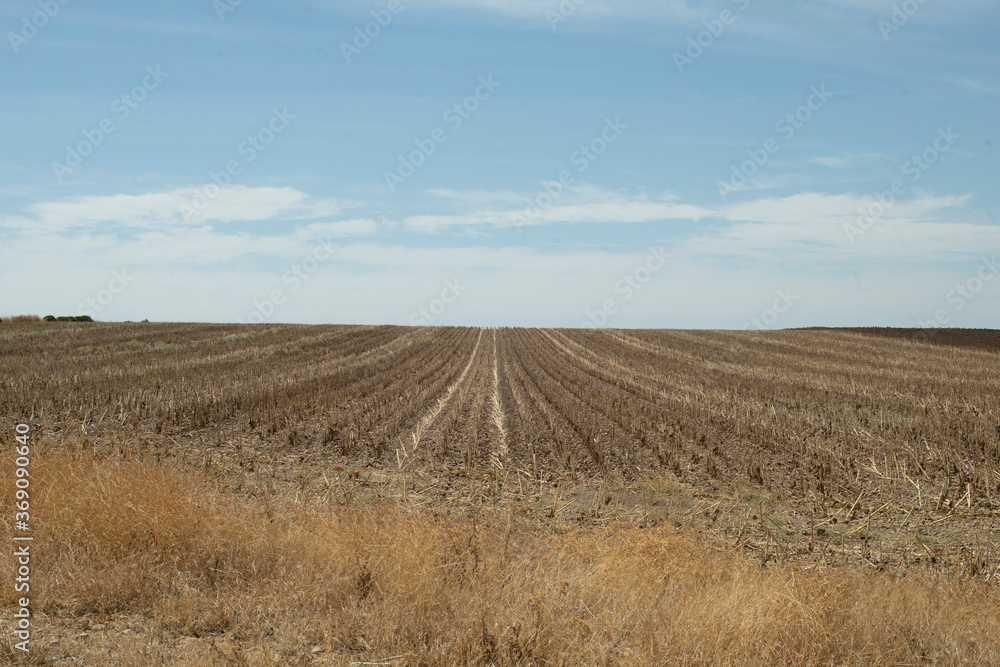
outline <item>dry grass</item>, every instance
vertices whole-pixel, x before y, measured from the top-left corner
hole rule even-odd
[[[534,533],[513,510],[448,517],[391,506],[331,508],[237,498],[207,478],[180,468],[138,460],[112,460],[49,450],[33,462],[33,524],[37,527],[32,592],[37,628],[33,658],[37,662],[132,665],[185,664],[605,665],[610,664],[1000,664],[1000,596],[993,585],[915,568],[899,579],[888,573],[765,569],[733,553],[716,551],[694,535],[672,529],[604,528]],[[13,581],[12,559],[0,560],[0,580]],[[10,611],[15,601],[11,586],[3,586],[2,604]],[[8,456],[0,462],[0,479],[13,479]],[[0,506],[12,506],[12,488],[3,485]],[[19,661],[9,645],[0,648],[0,660]],[[9,544],[11,528],[5,515],[0,537]]]
[[[42,321],[41,317],[37,315],[19,315],[15,316],[0,319],[0,322],[7,323],[15,323],[38,322]]]

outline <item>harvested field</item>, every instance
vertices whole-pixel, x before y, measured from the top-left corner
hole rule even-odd
[[[774,332],[428,328],[340,326],[50,323],[6,323],[0,327],[0,406],[12,447],[16,423],[31,425],[39,554],[35,609],[50,662],[108,664],[833,664],[998,663],[1000,650],[995,622],[1000,526],[1000,350],[996,332],[937,331],[928,341],[889,330],[801,330]],[[13,610],[15,596],[8,586],[3,603]],[[1,524],[9,539],[14,511]]]

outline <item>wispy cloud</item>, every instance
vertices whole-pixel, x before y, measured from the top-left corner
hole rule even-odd
[[[81,263],[92,263],[110,266],[132,265],[161,266],[196,264],[218,267],[253,257],[261,260],[262,266],[269,266],[271,262],[306,257],[319,244],[335,243],[339,240],[375,235],[377,226],[374,220],[363,218],[336,222],[310,224],[276,234],[265,234],[245,232],[221,232],[210,227],[179,227],[171,229],[141,230],[138,234],[126,237],[105,233],[91,233],[71,237],[42,235],[30,236],[10,241],[10,249],[23,260],[43,262],[64,261],[74,257]]]
[[[784,261],[836,261],[883,256],[894,261],[944,261],[1000,245],[1000,228],[985,221],[976,223],[967,207],[972,195],[944,196],[923,195],[896,201],[867,226],[871,231],[855,244],[846,227],[858,224],[859,216],[878,202],[872,195],[808,192],[782,197],[770,197],[714,208],[682,203],[670,195],[658,200],[598,189],[589,193],[588,200],[539,209],[528,224],[539,225],[586,223],[615,224],[668,222],[674,220],[700,221],[700,227],[671,235],[680,251],[699,256],[711,255],[780,258]],[[412,216],[402,219],[403,228],[422,233],[438,233],[514,226],[515,215],[524,219],[524,209],[484,208],[461,214]]]
[[[1000,247],[1000,227],[987,221],[978,224],[966,208],[972,196],[920,196],[894,202],[871,224],[863,239],[852,244],[845,227],[857,224],[861,212],[870,210],[878,201],[870,195],[806,192],[784,197],[771,197],[711,208],[683,202],[669,192],[655,197],[581,185],[565,190],[565,201],[556,205],[524,207],[533,198],[504,191],[437,191],[433,194],[467,210],[451,214],[414,215],[383,223],[389,228],[423,234],[482,235],[489,230],[528,225],[668,223],[672,221],[700,222],[699,227],[670,232],[671,242],[689,254],[781,258],[785,261],[836,260],[878,255],[901,262],[979,252],[984,248]],[[292,188],[235,188],[209,218],[214,222],[279,222],[272,232],[266,224],[223,232],[208,224],[184,224],[176,205],[187,189],[140,195],[118,195],[36,203],[26,207],[26,214],[0,220],[0,227],[39,233],[22,234],[23,248],[32,248],[32,239],[44,240],[45,252],[55,252],[62,243],[80,252],[105,254],[109,262],[227,262],[251,255],[276,258],[301,255],[320,239],[376,237],[380,224],[373,217],[329,220],[345,208],[340,200],[318,199]],[[508,204],[516,198],[522,202],[516,209]],[[480,202],[508,205],[476,207]]]
[[[849,158],[833,156],[818,156],[809,159],[810,162],[824,166],[837,169],[846,168],[852,165],[853,163]]]
[[[1000,226],[968,220],[972,215],[962,208],[971,200],[970,196],[924,196],[909,200],[896,202],[870,223],[864,236],[855,243],[845,230],[846,225],[857,225],[861,212],[869,210],[876,200],[869,196],[804,193],[788,197],[764,199],[732,206],[719,211],[719,216],[733,224],[708,225],[696,235],[681,242],[682,253],[704,256],[739,256],[753,258],[779,258],[787,262],[883,261],[897,263],[952,261],[984,252],[984,248],[1000,248]]]
[[[894,7],[900,5],[900,0],[822,0],[824,4],[835,7],[841,7],[856,11],[865,11],[872,14],[887,14],[892,12]],[[953,16],[959,15],[980,10],[991,5],[991,0],[952,0],[946,4],[944,2],[938,11],[946,11]]]
[[[861,153],[859,154],[850,154],[838,156],[831,155],[823,156],[816,156],[809,158],[809,162],[836,169],[842,169],[856,166],[865,163],[874,163],[878,162],[891,161],[893,157],[880,153]]]
[[[765,234],[778,231],[774,225],[782,226],[776,240],[800,235],[802,241],[819,242],[827,235],[834,245],[842,245],[848,241],[843,229],[845,224],[856,222],[860,212],[867,210],[878,201],[871,195],[841,194],[834,195],[817,192],[805,192],[783,197],[769,197],[718,207],[706,207],[683,202],[669,194],[654,198],[586,186],[569,192],[565,203],[544,207],[523,204],[532,200],[526,196],[522,198],[522,206],[514,209],[508,207],[480,208],[457,214],[413,215],[400,221],[404,229],[424,233],[441,233],[456,228],[506,228],[522,225],[655,223],[681,220],[693,222],[713,220],[750,224]],[[960,209],[970,201],[970,195],[952,196],[925,196],[896,201],[879,219],[899,223],[942,222],[943,211]],[[815,229],[830,229],[832,234],[816,236]],[[484,193],[472,199],[489,200],[489,196]]]
[[[296,188],[234,186],[222,189],[201,214],[187,221],[181,211],[182,206],[190,207],[194,198],[204,188],[183,188],[163,192],[134,195],[88,196],[65,200],[31,204],[25,208],[26,214],[0,218],[0,226],[24,231],[45,232],[75,228],[92,228],[100,225],[104,231],[114,227],[159,228],[221,223],[252,222],[272,220],[306,220],[332,216],[358,203],[312,198]]]
[[[652,19],[669,22],[691,21],[705,17],[706,12],[692,6],[688,0],[660,0],[653,2],[645,0],[567,0],[574,8],[573,17],[589,16],[627,20],[647,20]],[[463,10],[495,15],[502,15],[516,19],[537,19],[547,26],[546,11],[559,12],[560,0],[541,1],[537,0],[426,0],[419,5],[423,11],[444,10]],[[349,9],[369,9],[385,5],[373,0],[319,0],[317,4],[338,11]]]
[[[810,224],[838,226],[838,232],[843,222],[857,220],[860,211],[868,209],[876,200],[873,196],[841,195],[831,195],[820,193],[803,193],[787,197],[763,199],[729,206],[719,210],[719,216],[732,221],[745,221],[786,224]],[[946,209],[962,206],[969,201],[970,195],[937,197],[927,196],[898,202],[887,209],[881,218],[914,221],[928,220],[930,215]]]
[[[663,195],[657,200],[582,184],[564,189],[554,198],[548,193],[557,191],[555,184],[543,184],[537,193],[512,197],[506,193],[491,200],[512,202],[520,199],[518,207],[481,208],[458,214],[415,215],[404,218],[402,224],[406,229],[428,233],[439,232],[453,227],[466,226],[494,227],[499,228],[554,224],[592,223],[597,224],[621,224],[676,220],[696,221],[710,214],[709,210],[699,206],[679,203],[673,195]],[[487,201],[492,198],[481,192],[474,201]]]

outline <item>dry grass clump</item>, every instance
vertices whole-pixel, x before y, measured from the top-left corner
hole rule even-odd
[[[193,473],[141,461],[113,461],[49,452],[32,463],[34,546],[32,605],[40,628],[33,649],[55,660],[72,653],[87,664],[345,664],[349,662],[420,665],[795,664],[1000,664],[1000,594],[989,584],[916,571],[901,578],[857,572],[767,570],[671,528],[620,528],[535,532],[523,528],[514,513],[477,513],[458,520],[394,506],[367,508],[311,508],[238,499]],[[66,636],[81,620],[108,625],[127,617],[137,632],[63,641],[62,655],[49,647],[49,636]],[[0,560],[0,581],[13,581],[13,561]],[[0,506],[12,506],[12,485],[3,485]],[[15,603],[9,584],[0,598],[8,611]],[[13,479],[7,458],[0,465],[2,479]],[[11,527],[5,516],[0,538],[9,542]]]
[[[36,314],[32,315],[18,315],[0,319],[0,322],[7,323],[41,322],[42,321],[41,317]]]

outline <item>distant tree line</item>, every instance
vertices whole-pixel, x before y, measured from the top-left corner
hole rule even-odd
[[[0,323],[42,322],[43,320],[49,322],[55,321],[66,322],[93,322],[92,317],[87,315],[77,316],[60,316],[46,315],[43,319],[37,315],[19,315],[17,316],[12,316],[0,319]]]
[[[73,316],[59,316],[47,315],[43,318],[45,321],[76,322],[92,322],[94,321],[91,316],[87,315]]]

